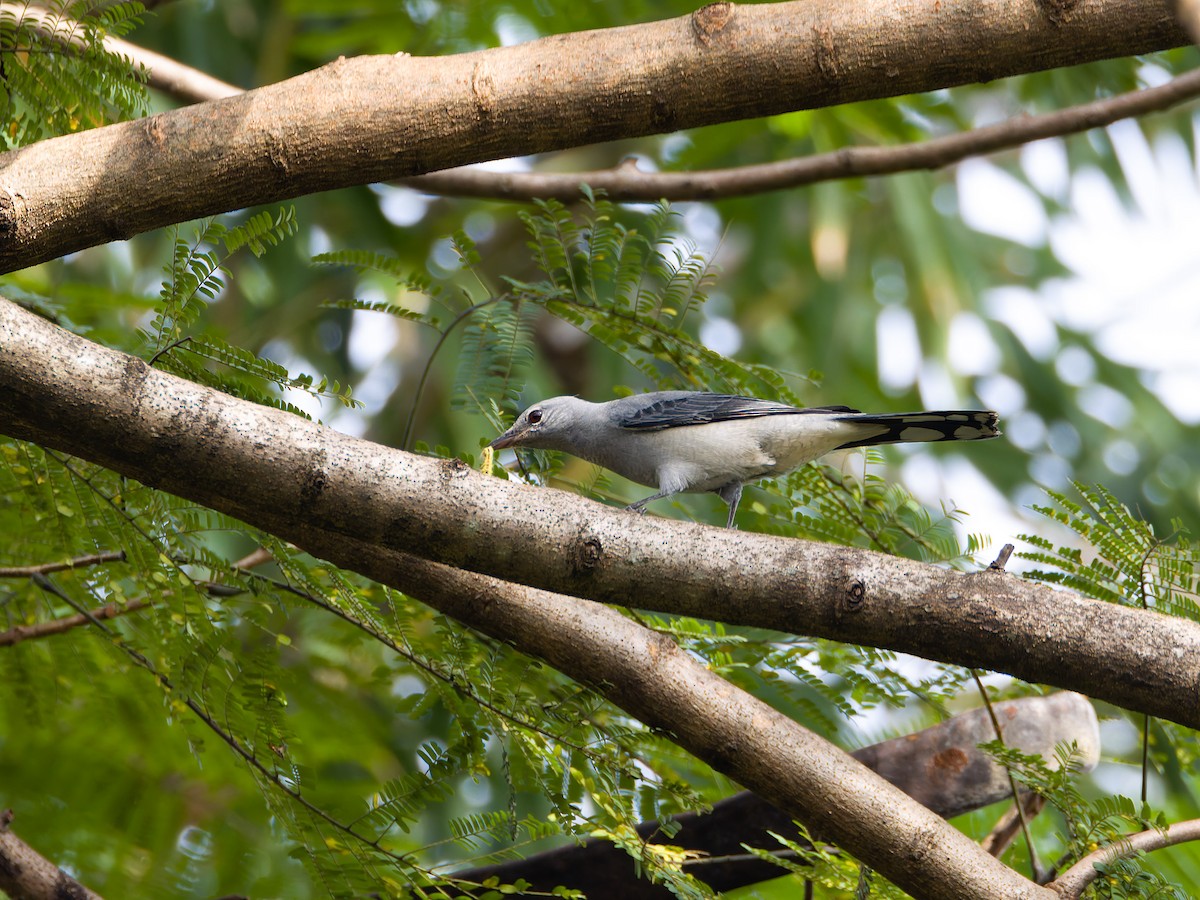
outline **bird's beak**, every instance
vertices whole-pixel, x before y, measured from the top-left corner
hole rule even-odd
[[[524,434],[524,430],[520,429],[515,425],[503,434],[492,441],[488,446],[495,450],[499,450],[511,447],[519,444]]]

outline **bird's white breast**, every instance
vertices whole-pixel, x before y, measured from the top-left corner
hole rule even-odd
[[[621,472],[633,480],[665,490],[710,491],[734,482],[747,482],[784,473],[824,454],[857,435],[844,423],[824,414],[780,415],[737,419],[700,425],[676,427],[638,435],[638,472]]]

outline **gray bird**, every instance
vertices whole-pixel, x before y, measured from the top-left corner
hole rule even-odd
[[[901,442],[959,441],[989,439],[999,436],[996,412],[972,410],[869,415],[845,406],[801,408],[755,398],[702,392],[668,391],[635,395],[603,403],[593,403],[571,396],[554,397],[528,407],[508,430],[489,444],[494,449],[517,447],[565,451],[638,483],[657,488],[658,492],[627,507],[643,513],[647,503],[681,492],[714,492],[729,504],[727,527],[732,527],[744,484],[780,475],[834,450]]]

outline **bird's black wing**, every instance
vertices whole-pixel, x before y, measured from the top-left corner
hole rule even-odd
[[[857,410],[841,406],[803,409],[784,404],[743,396],[698,392],[665,392],[661,395],[650,394],[627,398],[621,405],[627,408],[618,410],[616,422],[622,428],[643,430],[659,430],[675,427],[705,424],[733,419],[750,418],[773,415],[839,412],[851,413]]]

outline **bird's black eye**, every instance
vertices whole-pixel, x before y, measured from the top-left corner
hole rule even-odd
[[[527,417],[530,424],[536,424],[542,421],[543,413],[540,409],[534,409],[529,412]]]

